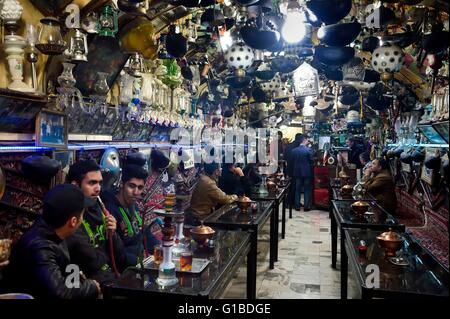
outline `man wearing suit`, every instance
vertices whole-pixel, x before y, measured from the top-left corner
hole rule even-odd
[[[292,204],[294,203],[295,195],[295,179],[293,173],[294,162],[293,155],[293,150],[299,146],[300,144],[300,140],[303,135],[301,133],[297,133],[293,142],[289,144],[285,147],[284,153],[284,157],[287,163],[286,170],[285,174],[291,178],[291,182],[292,186],[290,188],[289,199],[289,203]]]
[[[302,188],[304,192],[304,211],[308,211],[311,209],[312,199],[313,168],[313,153],[311,149],[307,146],[308,142],[307,138],[304,135],[299,138],[300,145],[292,151],[293,173],[293,177],[295,180],[295,198],[294,202],[296,210],[300,210],[301,204],[300,203]]]

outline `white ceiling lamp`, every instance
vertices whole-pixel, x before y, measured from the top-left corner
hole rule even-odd
[[[305,15],[303,10],[299,3],[295,0],[290,0],[287,6],[287,12],[285,21],[281,31],[282,36],[284,40],[288,43],[292,44],[301,42],[307,35],[308,31],[308,28]]]

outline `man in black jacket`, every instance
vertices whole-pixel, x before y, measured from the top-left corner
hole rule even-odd
[[[143,221],[141,217],[136,204],[137,200],[141,199],[148,173],[143,167],[135,165],[128,165],[123,168],[121,184],[117,194],[110,191],[105,192],[101,195],[106,207],[116,219],[118,224],[117,232],[121,238],[125,247],[126,263],[131,266],[135,266],[139,263],[140,259],[143,255],[144,248],[143,233]],[[147,253],[151,252],[155,243],[148,227],[144,230],[146,237]]]
[[[244,190],[243,185],[245,182],[245,177],[243,172],[241,168],[237,167],[232,163],[224,163],[222,166],[222,172],[219,178],[218,185],[221,190],[228,195],[236,194],[240,196],[244,195]],[[245,194],[248,196],[251,194]]]
[[[67,182],[79,187],[85,195],[95,201],[95,205],[86,210],[84,216],[84,220],[80,228],[71,236],[67,240],[68,247],[72,260],[77,263],[86,275],[93,278],[102,283],[114,280],[114,266],[119,273],[126,268],[125,253],[123,244],[119,236],[115,233],[116,229],[116,220],[112,215],[106,216],[103,213],[97,202],[101,190],[102,176],[100,168],[94,160],[80,160],[72,165],[67,176]],[[114,264],[111,256],[110,243],[108,237],[112,235]]]
[[[5,269],[4,280],[9,291],[28,293],[35,298],[57,298],[68,299],[97,298],[100,292],[100,287],[97,281],[89,279],[83,280],[78,267],[70,258],[67,246],[66,239],[78,229],[82,222],[85,209],[96,203],[89,198],[85,197],[79,188],[69,184],[60,184],[48,192],[44,198],[43,213],[42,218],[35,222],[33,226],[25,233],[13,248],[9,266]]]
[[[348,137],[346,141],[346,144],[349,148],[350,149],[348,153],[348,162],[349,164],[353,164],[355,165],[357,169],[359,169],[363,168],[363,166],[360,161],[359,156],[361,154],[365,152],[365,148],[363,144],[359,143],[357,139],[353,137]]]
[[[243,171],[245,178],[243,181],[242,185],[246,196],[251,196],[252,192],[252,189],[258,185],[262,182],[262,178],[259,172],[258,173],[257,164],[255,163],[249,163],[244,167]]]

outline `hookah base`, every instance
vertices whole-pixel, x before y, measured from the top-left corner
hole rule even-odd
[[[159,278],[159,276],[156,280],[156,283],[163,288],[166,287],[174,286],[174,285],[178,284],[178,278]]]
[[[27,93],[35,93],[35,89],[22,82],[12,82],[8,87],[8,89],[15,91],[17,91]]]

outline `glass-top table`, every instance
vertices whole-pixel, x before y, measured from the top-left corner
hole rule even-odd
[[[104,298],[107,299],[122,297],[133,298],[145,298],[150,297],[154,298],[175,297],[182,298],[186,296],[190,298],[219,298],[250,251],[250,234],[246,232],[240,231],[216,230],[213,240],[215,244],[213,248],[209,247],[198,247],[194,251],[193,258],[207,258],[210,262],[206,268],[199,274],[177,272],[178,284],[171,287],[164,288],[159,286],[156,282],[159,272],[155,269],[142,269],[135,267],[130,267],[125,270],[116,282],[105,285],[104,290]]]
[[[290,206],[289,207],[289,213],[292,218],[292,205],[287,203],[288,199],[289,192],[291,185],[290,179],[285,179],[282,187],[279,186],[276,190],[263,195],[255,191],[249,197],[254,201],[274,201],[273,211],[275,212],[276,232],[278,235],[279,219],[279,205],[282,204],[282,221],[281,238],[283,239],[285,238],[286,212],[286,205]],[[278,259],[278,253],[276,250],[275,261],[279,260]]]
[[[332,188],[332,200],[342,201],[356,201],[360,200],[367,201],[376,201],[376,199],[371,195],[367,192],[360,196],[356,195],[348,194],[350,195],[343,195],[340,189],[341,188]]]
[[[407,234],[403,234],[405,240],[402,249],[393,257],[386,257],[384,250],[379,244],[376,238],[383,231],[351,229],[344,229],[344,234],[346,241],[345,249],[352,268],[354,271],[362,299],[373,298],[405,298],[444,297],[448,298],[449,294],[449,273],[430,253],[416,242]],[[366,253],[359,253],[358,247],[362,239],[367,245]],[[377,274],[374,267],[379,269],[379,286],[376,284],[377,280],[373,280],[373,276]]]
[[[405,226],[397,222],[394,217],[388,213],[379,205],[374,201],[367,201],[370,207],[367,213],[360,217],[357,217],[353,211],[351,206],[355,201],[338,201],[332,200],[331,233],[332,255],[332,267],[336,269],[337,255],[337,246],[338,228],[341,234],[340,238],[341,240],[340,246],[341,248],[341,283],[345,280],[344,275],[346,271],[346,265],[342,263],[343,256],[345,253],[345,237],[343,234],[343,228],[371,229],[376,230],[387,230],[390,228],[403,232],[405,231]],[[342,285],[341,296],[346,298],[347,294],[346,285]]]
[[[247,298],[252,299],[256,299],[256,285],[257,263],[257,240],[259,231],[270,217],[270,269],[274,269],[274,261],[277,238],[275,223],[275,215],[273,209],[274,201],[262,201],[257,203],[257,210],[253,214],[250,207],[248,212],[242,212],[236,204],[225,205],[209,216],[203,223],[215,229],[241,230],[248,231],[250,235],[250,251],[248,256],[247,275],[248,287],[247,294]]]

